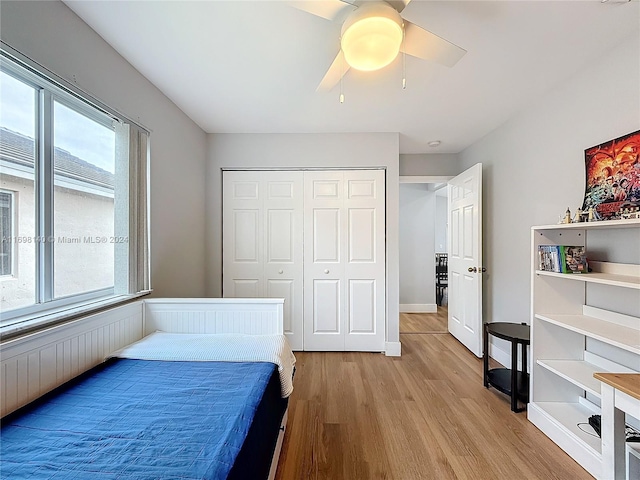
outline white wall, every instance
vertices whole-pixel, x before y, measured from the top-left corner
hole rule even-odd
[[[212,296],[221,296],[222,202],[222,168],[301,168],[308,167],[341,168],[386,167],[387,311],[387,342],[394,343],[399,342],[398,285],[398,215],[399,135],[391,133],[375,134],[208,134],[207,195],[206,234],[207,295]]]
[[[484,265],[488,268],[484,280],[484,321],[528,322],[530,313],[530,229],[532,225],[556,223],[560,214],[570,207],[572,212],[582,204],[585,184],[584,149],[640,129],[640,45],[637,32],[597,62],[592,63],[515,117],[461,153],[462,167],[467,168],[478,162],[483,162],[484,190]]]
[[[3,1],[0,34],[4,42],[119,111],[151,130],[151,252],[152,284],[155,296],[202,296],[205,291],[204,243],[206,134],[154,86],[149,82],[64,4],[58,1],[30,2],[13,2]]]
[[[430,189],[430,184],[423,184],[401,183],[399,194],[399,243],[400,247],[399,262],[399,288],[400,312],[432,312],[436,310],[435,287],[435,230],[436,196],[434,191]]]
[[[454,176],[462,172],[460,165],[460,159],[458,154],[400,154],[400,176]]]

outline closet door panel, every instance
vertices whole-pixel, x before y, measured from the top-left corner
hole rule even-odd
[[[273,209],[268,209],[266,213],[267,237],[267,244],[266,248],[267,252],[266,259],[267,263],[284,263],[291,264],[295,262],[294,241],[294,231],[295,227],[294,216],[294,211],[291,209],[281,210]]]
[[[223,297],[260,297],[264,294],[263,281],[263,269],[262,194],[261,180],[254,172],[224,172],[223,177]]]
[[[302,171],[224,171],[223,176],[223,297],[261,297],[284,298],[284,331],[293,350],[301,350],[303,346],[303,255],[303,192]]]
[[[300,299],[295,299],[295,282],[291,279],[287,279],[279,280],[269,279],[266,286],[267,288],[266,297],[271,298],[284,298],[285,302],[283,308],[284,312],[284,332],[288,336],[301,329],[294,324],[296,317],[295,307],[300,303]],[[302,349],[302,345],[301,345],[295,349]],[[289,338],[290,344],[294,343]]]
[[[232,250],[231,254],[233,261],[237,263],[256,264],[260,261],[260,245],[258,244],[259,234],[259,221],[260,211],[257,209],[248,210],[242,209],[235,209],[232,215],[232,223],[230,227],[233,231],[234,242],[230,244]]]
[[[360,333],[371,334],[375,334],[376,328],[376,280],[349,280],[349,306],[350,306],[348,318],[348,334],[356,334]]]
[[[334,208],[314,208],[311,213],[313,224],[313,234],[311,247],[313,252],[313,260],[315,264],[336,264],[340,263],[341,237],[341,220],[340,209]]]
[[[375,209],[371,208],[352,208],[348,210],[348,250],[349,254],[348,261],[351,263],[376,263],[376,251],[375,246],[376,241],[375,234],[376,225],[375,218]]]
[[[344,171],[346,191],[344,206],[346,221],[346,247],[348,255],[344,263],[344,277],[348,282],[346,298],[346,324],[345,347],[346,351],[384,351],[385,328],[385,206],[384,171],[378,170]]]
[[[305,350],[384,351],[385,302],[385,219],[384,172],[375,170],[347,171],[329,171],[305,172]]]
[[[341,309],[339,292],[341,288],[340,280],[335,279],[314,280],[313,285],[314,294],[313,315],[313,334],[340,334],[341,330],[339,322]],[[338,341],[337,338],[331,341]]]
[[[306,171],[304,175],[305,207],[304,212],[304,258],[304,342],[305,350],[316,351],[344,351],[344,267],[343,263],[344,239],[344,218],[342,205],[344,196],[343,173],[339,171]]]
[[[266,286],[265,297],[284,298],[284,331],[292,348],[296,350],[303,350],[303,188],[303,176],[301,171],[268,171],[260,172],[266,194],[264,201],[265,249],[264,274]]]
[[[228,287],[229,295],[225,295],[226,297],[239,298],[252,298],[261,297],[260,290],[260,279],[235,279],[230,282]]]

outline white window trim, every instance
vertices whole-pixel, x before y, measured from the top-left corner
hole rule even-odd
[[[10,199],[11,232],[8,238],[3,238],[2,242],[11,242],[10,272],[7,274],[0,274],[0,281],[5,280],[11,280],[15,278],[17,251],[15,247],[14,239],[16,238],[16,206],[17,192],[6,189],[0,189],[1,193],[9,194],[11,198]]]

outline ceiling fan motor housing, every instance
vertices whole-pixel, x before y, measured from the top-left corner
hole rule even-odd
[[[394,8],[385,2],[366,2],[349,15],[342,26],[341,37],[341,46],[346,62],[354,69],[365,71],[372,71],[380,69],[390,64],[398,55],[403,38],[402,17]]]

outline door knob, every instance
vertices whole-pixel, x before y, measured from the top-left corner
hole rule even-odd
[[[484,273],[485,271],[486,273],[486,268],[485,267],[481,267],[480,271]]]
[[[278,272],[279,274],[283,274],[283,270],[281,268]]]
[[[468,270],[468,272],[474,273],[477,272],[477,268],[475,267],[469,267]]]
[[[329,274],[329,269],[325,269],[324,272],[325,274]]]

